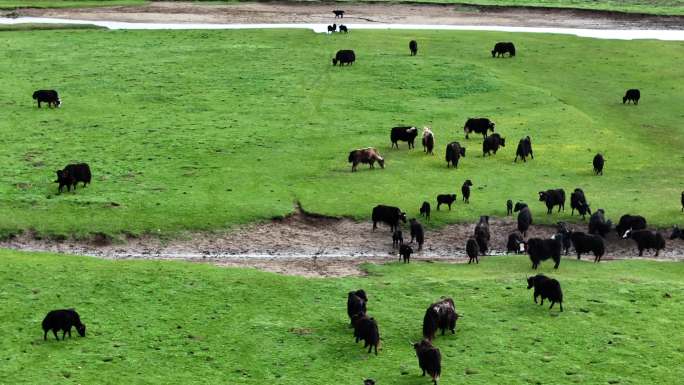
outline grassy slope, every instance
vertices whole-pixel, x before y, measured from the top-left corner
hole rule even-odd
[[[329,36],[303,31],[42,31],[34,32],[3,32],[2,66],[13,69],[0,94],[0,133],[4,140],[0,155],[4,171],[0,176],[0,230],[31,228],[48,233],[175,231],[186,229],[214,229],[290,212],[293,199],[300,199],[307,210],[366,219],[375,203],[397,204],[415,214],[421,201],[458,189],[466,177],[475,183],[471,205],[434,216],[434,224],[473,219],[482,214],[504,215],[506,198],[528,201],[539,223],[571,218],[569,213],[548,217],[536,196],[539,189],[583,187],[594,208],[604,207],[613,219],[627,211],[644,215],[653,223],[667,225],[680,220],[679,195],[684,186],[681,170],[684,129],[681,125],[684,76],[678,65],[684,60],[684,42],[610,41],[548,35],[431,31],[354,31],[346,36]],[[389,128],[400,123],[433,125],[437,140],[437,156],[429,157],[418,151],[389,150]],[[480,158],[481,138],[463,139],[462,125],[466,118],[479,115],[492,117],[510,145],[489,160]],[[55,195],[54,170],[72,161],[89,161],[96,176],[92,185],[73,194]],[[375,145],[386,157],[387,169],[350,173],[346,160],[349,149]],[[30,96],[38,88],[58,88],[65,104],[59,110],[37,109]],[[469,149],[458,170],[446,170],[443,158],[444,144],[457,139]],[[531,134],[537,158],[526,164],[512,162],[518,137]],[[515,40],[520,54],[514,59],[492,59],[488,52],[494,41]],[[359,61],[352,67],[331,67],[330,56],[340,48],[355,48]],[[641,87],[643,99],[638,107],[620,104],[625,88]],[[608,160],[605,177],[592,177],[591,158],[600,150]],[[420,40],[420,56],[409,58],[406,45],[410,37]]]
[[[0,305],[4,310],[0,317],[6,335],[0,341],[0,384],[39,383],[151,384],[155,383],[306,384],[359,384],[362,376],[371,376],[383,384],[428,384],[420,378],[416,360],[407,341],[419,339],[423,312],[428,304],[442,295],[453,296],[462,315],[456,336],[438,337],[436,343],[444,356],[443,384],[535,383],[540,384],[604,384],[608,382],[624,384],[676,384],[684,374],[684,327],[680,319],[684,311],[684,264],[630,261],[595,264],[566,259],[557,273],[546,263],[541,270],[559,278],[565,291],[565,312],[560,314],[532,304],[532,293],[525,289],[524,275],[530,273],[528,260],[523,257],[489,257],[477,266],[420,263],[367,266],[371,274],[366,278],[310,279],[282,276],[250,270],[226,269],[205,265],[152,261],[105,261],[90,258],[0,251]],[[353,342],[345,313],[346,291],[364,287],[370,295],[369,313],[378,319],[383,343],[379,356],[369,356]],[[65,342],[43,341],[40,323],[47,310],[75,306],[89,329],[87,338],[75,337]],[[465,375],[466,368],[478,374]]]

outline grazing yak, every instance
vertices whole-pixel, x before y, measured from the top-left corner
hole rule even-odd
[[[337,29],[337,25],[335,24],[331,25],[328,25],[327,28],[327,32],[330,33],[334,33]]]
[[[670,238],[670,240],[674,240],[678,238],[684,240],[684,231],[682,231],[677,225],[673,226],[672,232]]]
[[[603,238],[609,233],[612,227],[612,221],[605,219],[605,213],[603,209],[599,209],[591,215],[589,222],[588,230],[589,234],[597,234]]]
[[[525,244],[522,235],[518,232],[514,232],[509,234],[507,242],[507,253],[515,252],[515,254],[519,254],[525,251]]]
[[[345,11],[343,10],[334,10],[332,11],[334,14],[336,19],[337,18],[343,18],[344,16]]]
[[[359,149],[354,150],[349,153],[348,160],[349,163],[352,163],[352,172],[355,172],[359,163],[368,164],[370,169],[374,169],[374,165],[376,161],[384,170],[384,158],[379,154],[378,150],[372,147],[367,148]]]
[[[62,340],[64,340],[67,333],[71,339],[71,328],[75,327],[78,333],[81,337],[85,337],[86,333],[86,326],[81,322],[79,314],[73,309],[61,309],[59,310],[53,310],[47,313],[47,314],[42,322],[42,328],[44,332],[44,340],[47,340],[47,335],[48,331],[52,331],[56,339],[59,340],[57,333],[57,331],[63,331]]]
[[[647,225],[647,221],[643,216],[626,214],[620,218],[618,225],[615,228],[615,229],[619,237],[623,237],[625,233],[629,230],[641,230],[646,229]]]
[[[571,245],[572,245],[571,238],[572,231],[569,230],[565,222],[557,222],[557,232],[556,236],[561,240],[562,249],[567,256]]]
[[[344,64],[351,65],[355,62],[355,54],[353,50],[339,50],[336,54],[336,56],[332,59],[332,63],[335,67],[339,62],[340,67],[344,65]]]
[[[373,228],[373,232],[377,227],[377,223],[380,222],[387,224],[392,232],[399,229],[399,221],[406,223],[406,214],[397,207],[382,205],[378,205],[373,208],[372,212]]]
[[[416,127],[408,126],[400,126],[398,127],[393,127],[391,130],[391,138],[392,148],[396,147],[398,150],[398,141],[406,141],[408,144],[408,149],[415,148],[414,143],[416,136],[417,138],[418,130]]]
[[[476,240],[472,238],[467,239],[466,248],[466,252],[469,258],[469,260],[468,264],[471,264],[474,260],[478,265],[479,263],[478,252],[479,248],[478,244]]]
[[[437,210],[439,211],[441,204],[445,204],[448,205],[449,211],[451,210],[451,205],[455,202],[457,198],[456,194],[439,194],[437,197]]]
[[[352,322],[354,329],[354,336],[357,343],[362,339],[364,342],[364,348],[368,347],[368,353],[371,353],[374,347],[375,355],[379,354],[377,351],[380,343],[380,336],[378,326],[376,321],[374,318],[370,317],[363,313],[359,313],[354,316]]]
[[[420,212],[420,216],[425,217],[429,222],[431,211],[431,207],[429,203],[430,202],[424,201],[421,206],[419,212]]]
[[[418,51],[418,46],[417,41],[413,40],[412,40],[409,42],[410,56],[416,56]]]
[[[527,136],[521,139],[517,147],[516,153],[516,157],[514,158],[514,162],[517,162],[518,157],[525,162],[527,157],[529,156],[534,159],[532,147],[531,142],[531,137]]]
[[[443,336],[448,328],[454,335],[457,320],[459,316],[456,312],[453,299],[444,297],[441,301],[431,304],[426,311],[423,322],[423,337],[429,340],[433,340],[438,329],[440,329]]]
[[[563,308],[562,304],[563,300],[563,296],[560,284],[557,280],[547,277],[542,274],[538,274],[538,275],[527,278],[528,286],[528,290],[534,287],[534,302],[537,303],[537,297],[541,296],[541,301],[540,306],[543,305],[544,300],[547,299],[551,302],[550,310],[556,302],[560,307],[560,311],[563,312]]]
[[[511,216],[513,212],[513,205],[512,200],[508,199],[506,203],[507,211],[507,216]]]
[[[598,153],[593,159],[593,168],[596,175],[603,175],[603,170],[605,161],[606,161],[602,154]]]
[[[633,104],[638,105],[638,104],[640,97],[640,91],[637,89],[631,89],[627,90],[623,98],[623,104],[627,103],[631,101]]]
[[[498,133],[495,133],[490,136],[484,138],[483,145],[483,157],[492,153],[496,154],[500,146],[501,147],[505,147],[505,138],[501,137]]]
[[[364,290],[360,289],[361,290],[351,291],[348,293],[347,308],[347,314],[351,321],[355,315],[361,313],[366,315],[367,307],[367,296]]]
[[[347,26],[343,25],[340,25],[339,28],[339,32],[342,33],[348,33],[348,29]]]
[[[395,230],[393,233],[392,237],[393,241],[393,248],[396,248],[402,245],[403,245],[403,234],[401,230]]]
[[[590,206],[587,202],[583,190],[577,187],[571,194],[570,198],[571,208],[571,215],[574,215],[574,211],[577,210],[579,215],[581,215],[584,221],[586,214],[591,215],[591,211]]]
[[[53,90],[37,90],[32,94],[32,98],[37,101],[38,108],[41,108],[41,103],[48,103],[49,108],[56,107],[60,107],[62,103],[57,91]]]
[[[428,127],[423,127],[422,143],[425,153],[434,155],[433,148],[434,150],[434,135],[430,128]]]
[[[512,42],[497,42],[494,48],[491,52],[493,58],[498,57],[503,57],[507,52],[509,55],[509,57],[515,57],[516,53],[515,47]]]
[[[77,183],[82,182],[84,187],[91,182],[92,176],[91,171],[88,164],[84,163],[77,164],[69,164],[62,170],[56,170],[57,180],[54,182],[59,184],[58,191],[60,194],[66,185],[68,191],[71,191],[71,188],[76,189]]]
[[[565,193],[563,189],[552,189],[548,190],[539,192],[539,201],[546,203],[547,209],[547,214],[551,214],[554,206],[558,206],[558,213],[562,209],[564,212],[565,197]]]
[[[409,222],[410,222],[410,232],[411,238],[410,243],[413,243],[415,239],[419,246],[418,249],[421,250],[424,242],[424,230],[421,224],[415,218],[411,218]]]
[[[639,256],[642,256],[645,249],[651,249],[655,250],[655,254],[656,258],[659,254],[659,251],[665,248],[666,245],[665,240],[662,235],[658,232],[654,232],[647,230],[637,230],[629,229],[623,234],[623,239],[631,238],[636,241],[639,252]]]
[[[441,374],[441,354],[438,348],[431,344],[430,340],[425,339],[420,342],[413,344],[418,360],[420,369],[422,370],[422,377],[427,373],[432,377],[433,385],[437,385]]]
[[[465,137],[467,140],[469,133],[473,132],[478,133],[483,135],[483,139],[487,137],[487,131],[491,131],[494,132],[495,128],[495,123],[491,121],[487,118],[468,118],[464,125],[464,129]]]
[[[481,216],[479,221],[474,230],[474,236],[479,248],[481,254],[485,255],[488,249],[488,245],[490,238],[489,223],[488,225],[489,216]]]
[[[595,257],[594,262],[599,262],[605,253],[604,239],[597,235],[590,235],[583,232],[572,232],[570,236],[574,248],[577,254],[577,259],[580,259],[582,253],[593,253]]]
[[[400,260],[404,259],[403,260],[404,263],[410,263],[410,257],[413,252],[413,251],[412,247],[406,244],[402,244],[400,247],[399,252]]]
[[[531,212],[527,204],[521,202],[517,202],[514,209],[515,212],[518,212],[517,223],[517,228],[520,233],[524,236],[526,236],[526,233],[530,226],[533,222]]]
[[[550,258],[555,262],[554,269],[557,269],[560,263],[561,249],[562,245],[560,239],[556,239],[556,235],[549,239],[531,238],[527,243],[527,250],[531,260],[533,269],[537,269],[537,268],[541,262]]]
[[[457,169],[460,157],[465,157],[466,152],[466,148],[461,146],[459,142],[451,142],[446,147],[446,152],[445,157],[447,164],[447,168],[449,168],[450,164]]]
[[[470,191],[470,187],[474,186],[473,185],[471,180],[467,179],[463,184],[461,188],[462,195],[462,199],[465,203],[469,203]]]

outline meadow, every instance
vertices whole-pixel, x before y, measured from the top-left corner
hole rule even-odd
[[[530,272],[527,257],[485,257],[479,265],[428,263],[365,265],[367,276],[330,279],[312,279],[183,262],[145,261],[109,261],[85,257],[5,251],[0,251],[0,305],[4,310],[0,318],[5,334],[0,343],[0,384],[56,383],[63,384],[179,383],[188,384],[361,384],[361,378],[372,377],[380,384],[429,384],[421,375],[410,342],[420,338],[423,313],[429,304],[443,295],[452,296],[461,315],[456,334],[435,338],[443,357],[442,384],[676,384],[684,375],[684,324],[680,321],[684,308],[684,264],[643,261],[619,261],[597,264],[566,258],[556,273],[548,262],[540,270],[561,280],[564,292],[564,312],[534,304],[524,278]],[[369,294],[368,313],[378,320],[382,341],[378,356],[367,354],[360,344],[354,344],[346,313],[346,292],[363,287]],[[87,327],[87,335],[57,342],[52,336],[44,342],[40,321],[50,309],[75,307]]]
[[[593,10],[669,15],[684,15],[684,1],[680,0],[608,0],[604,1],[582,0],[412,0],[408,1],[394,0],[375,0],[367,2],[372,3],[382,2],[394,3],[455,4],[453,5],[467,4],[479,5],[512,6],[562,8],[573,8]],[[0,8],[8,9],[22,7],[54,8],[108,6],[123,5],[142,5],[150,2],[143,0],[0,0]],[[233,3],[237,1],[195,0],[194,1],[212,4]],[[339,2],[364,3],[364,1],[352,0],[343,0]],[[314,3],[318,1],[299,0],[303,2],[309,2]],[[192,1],[194,0],[180,0],[184,1]]]
[[[5,235],[29,229],[48,236],[132,233],[174,234],[184,230],[215,230],[289,214],[296,199],[308,211],[367,220],[374,205],[381,203],[399,206],[415,216],[421,203],[441,193],[459,192],[465,178],[474,182],[470,206],[458,203],[452,212],[443,211],[433,216],[432,226],[475,219],[484,214],[504,216],[506,199],[527,201],[538,224],[578,219],[567,212],[548,216],[536,193],[542,189],[582,187],[593,209],[602,207],[613,220],[626,213],[645,215],[652,225],[668,226],[681,221],[679,198],[684,189],[682,116],[684,73],[678,69],[684,58],[683,42],[593,40],[559,35],[437,31],[353,31],[347,35],[328,36],[304,30],[152,31],[59,30],[2,32],[0,65],[11,69],[0,94],[3,171],[0,175],[0,228]],[[398,150],[390,150],[389,128],[404,124],[432,126],[436,136],[436,156],[425,155],[419,146],[410,152],[403,142]],[[509,144],[496,155],[482,159],[481,137],[463,138],[463,122],[474,116],[489,116]],[[58,196],[55,171],[72,162],[89,162],[95,176],[92,185]],[[374,145],[386,158],[386,169],[351,173],[347,158],[350,150]],[[37,108],[30,96],[35,89],[58,89],[64,103],[60,109]],[[457,139],[468,149],[458,169],[446,169],[444,146]],[[526,163],[513,163],[517,140],[530,134],[536,158]],[[493,59],[489,52],[496,41],[515,41],[519,55],[513,59]],[[358,62],[348,67],[332,67],[330,60],[337,49],[355,48]],[[607,158],[605,176],[593,176],[591,160],[598,151]],[[627,88],[641,88],[642,100],[638,106],[621,104]],[[419,40],[419,56],[409,57],[408,40]]]

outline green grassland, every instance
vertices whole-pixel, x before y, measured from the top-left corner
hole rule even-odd
[[[434,214],[433,225],[472,220],[483,214],[504,215],[506,199],[528,201],[539,224],[571,219],[569,204],[565,214],[548,216],[536,193],[541,189],[582,187],[594,209],[602,206],[613,220],[627,212],[646,216],[650,223],[665,226],[681,221],[679,199],[684,183],[681,165],[684,158],[683,85],[684,42],[594,40],[557,35],[435,31],[353,31],[347,35],[328,36],[303,30],[181,31],[62,31],[2,32],[0,65],[9,69],[1,93],[0,145],[0,228],[4,233],[31,228],[45,234],[134,233],[150,232],[168,234],[184,230],[213,230],[287,214],[298,199],[308,211],[367,219],[374,204],[396,204],[415,216],[423,199],[433,201],[438,193],[457,192],[466,178],[474,181],[471,205],[456,204],[454,211]],[[390,149],[389,128],[398,124],[431,125],[437,139],[436,156],[425,155],[422,150]],[[509,144],[494,157],[483,159],[478,135],[465,140],[462,129],[465,119],[476,116],[490,116]],[[93,184],[74,193],[56,194],[55,170],[75,161],[89,162],[94,174]],[[386,158],[385,170],[350,172],[347,156],[351,149],[375,145]],[[35,89],[58,89],[64,103],[61,109],[37,108],[30,96]],[[458,170],[445,168],[444,145],[456,139],[468,148]],[[534,161],[512,163],[518,138],[531,134],[535,151]],[[515,41],[519,53],[515,59],[492,59],[489,52],[495,41]],[[337,49],[355,48],[358,62],[350,67],[333,67],[329,61]],[[592,176],[591,159],[600,150],[608,159],[604,177]],[[622,105],[623,90],[635,87],[643,91],[640,106]],[[413,37],[420,42],[420,55],[409,58],[407,44]]]
[[[409,0],[405,1],[399,0],[370,0],[366,1],[350,0],[340,0],[339,3],[361,3],[365,2],[374,3],[382,2],[395,3],[458,4],[505,6],[544,7],[559,8],[571,8],[638,13],[670,15],[684,15],[684,1],[680,0],[610,0],[604,1],[582,0]],[[76,7],[110,6],[119,5],[135,5],[149,3],[145,0],[0,0],[0,8],[8,9],[22,7],[55,8]],[[197,0],[178,0],[182,1],[200,1],[211,4],[232,3],[237,1]],[[301,0],[296,2],[309,2],[314,3],[318,1]]]
[[[84,257],[0,251],[0,305],[4,310],[0,316],[5,334],[0,341],[0,384],[122,384],[180,383],[185,384],[360,384],[362,376],[375,378],[379,384],[429,384],[427,377],[422,379],[409,340],[419,340],[424,309],[442,295],[452,296],[461,315],[455,335],[439,336],[435,342],[443,354],[443,384],[678,384],[684,374],[684,324],[680,321],[684,310],[684,264],[641,261],[621,261],[597,264],[566,259],[556,273],[548,262],[540,270],[561,280],[565,297],[564,313],[535,305],[523,279],[531,270],[526,257],[487,257],[478,265],[430,264],[426,263],[366,265],[369,276],[333,279],[309,279],[180,262],[142,261],[107,261]],[[378,356],[367,355],[360,344],[354,344],[346,313],[346,292],[363,287],[369,294],[369,313],[379,321],[382,344]],[[40,323],[47,310],[76,307],[88,329],[87,337],[44,342]]]

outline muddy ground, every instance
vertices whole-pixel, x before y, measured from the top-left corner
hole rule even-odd
[[[256,3],[214,4],[185,2],[154,2],[147,5],[73,9],[20,9],[13,11],[5,11],[4,15],[61,18],[87,20],[99,20],[129,22],[162,23],[331,23],[335,21],[347,23],[380,23],[532,27],[555,27],[601,29],[684,29],[684,16],[662,16],[613,12],[569,9],[459,5],[391,4],[282,3],[278,2]],[[332,9],[343,9],[347,12],[343,20],[334,19]]]
[[[113,242],[105,238],[96,237],[88,241],[42,239],[29,232],[1,242],[0,247],[34,251],[46,251],[70,254],[94,256],[109,259],[154,259],[183,260],[216,264],[222,266],[234,266],[253,267],[272,272],[310,276],[341,276],[359,274],[358,264],[369,262],[381,263],[398,260],[397,251],[393,249],[391,235],[388,227],[381,227],[373,232],[371,222],[358,222],[344,218],[332,218],[309,214],[299,210],[294,214],[285,218],[246,226],[229,232],[217,233],[189,233],[175,240],[163,241],[156,237],[148,236]],[[464,248],[467,239],[473,234],[474,224],[453,224],[437,230],[427,231],[424,249],[413,255],[413,261],[445,261],[460,263],[467,261]],[[490,231],[492,236],[489,255],[496,255],[505,253],[508,234],[516,229],[515,217],[490,219]],[[639,257],[633,240],[620,240],[613,231],[606,239],[607,253],[602,260],[629,259]],[[668,240],[667,248],[655,259],[663,261],[684,261],[684,240]],[[532,226],[527,236],[547,238],[555,233],[555,226]],[[586,231],[586,225],[569,225],[573,230]],[[582,258],[591,262],[594,256],[586,255]],[[647,252],[645,257],[652,258],[653,252]],[[408,229],[403,232],[408,239]],[[663,233],[669,236],[669,230]],[[569,258],[575,258],[571,252]]]

